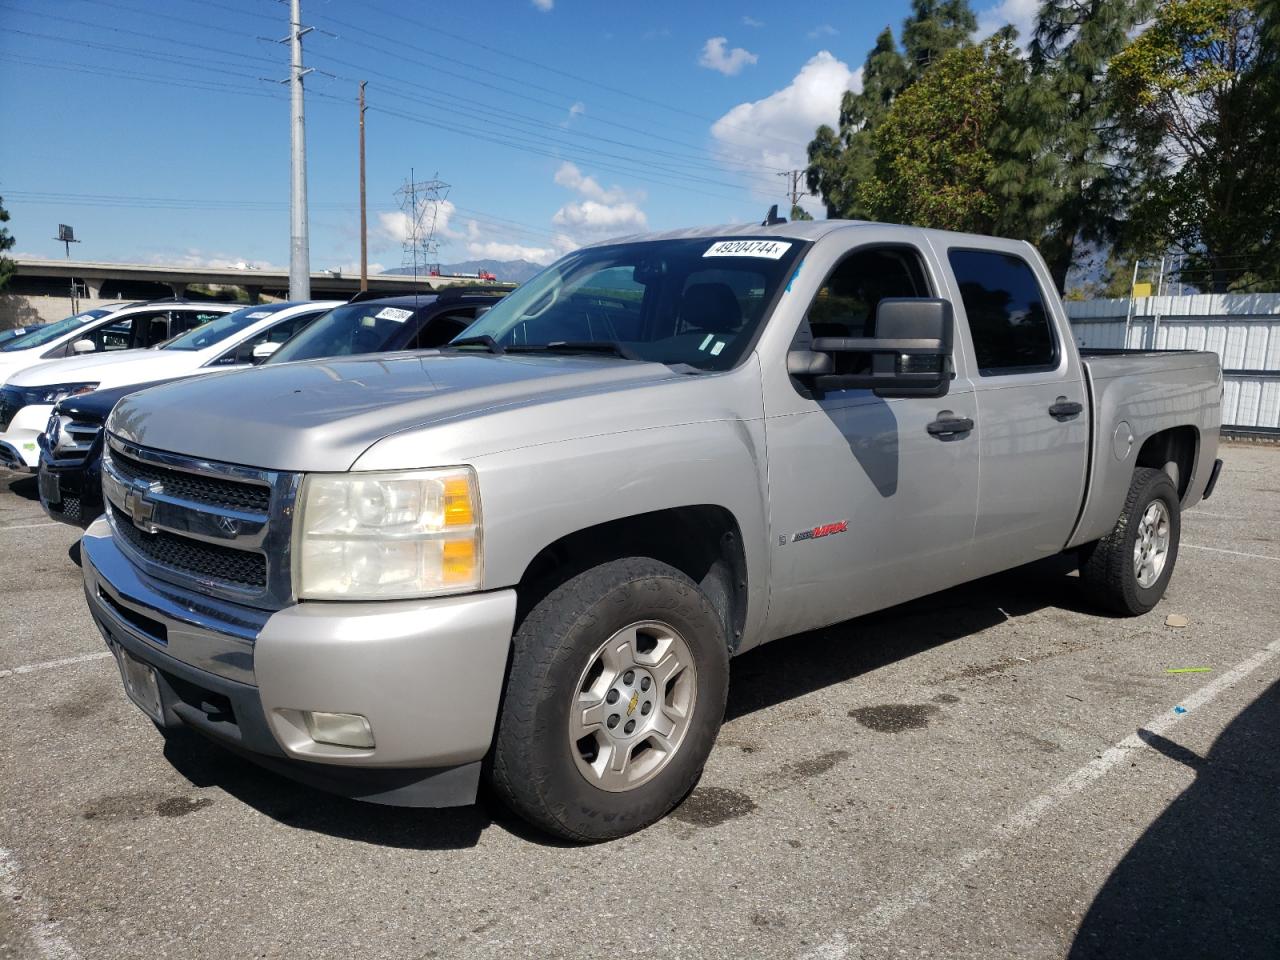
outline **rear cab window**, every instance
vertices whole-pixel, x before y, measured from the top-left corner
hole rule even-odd
[[[979,374],[988,377],[1051,370],[1057,367],[1059,355],[1057,340],[1038,279],[1026,260],[1012,253],[966,249],[950,249],[948,259],[955,278],[967,319]]]

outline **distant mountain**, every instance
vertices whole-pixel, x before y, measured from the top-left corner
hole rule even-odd
[[[522,259],[506,261],[487,259],[481,259],[441,265],[440,270],[442,274],[478,273],[483,272],[491,273],[500,281],[521,283],[529,279],[543,268],[539,265]],[[413,274],[412,268],[397,268],[383,271],[383,274],[398,275]],[[426,273],[425,269],[420,268],[420,272]]]

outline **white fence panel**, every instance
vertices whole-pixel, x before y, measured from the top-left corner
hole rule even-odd
[[[1224,370],[1224,425],[1280,431],[1280,294],[1203,294],[1190,296],[1070,301],[1065,305],[1079,346],[1097,349],[1190,349],[1217,352]]]

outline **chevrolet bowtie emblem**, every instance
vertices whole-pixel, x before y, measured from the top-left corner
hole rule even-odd
[[[627,707],[626,714],[628,717],[633,714],[637,706],[639,699],[639,692],[634,692]]]
[[[161,484],[157,482],[148,482],[139,480],[130,485],[125,494],[123,509],[131,518],[135,526],[149,533],[155,533],[157,529],[152,522],[156,506],[150,495],[161,493]]]

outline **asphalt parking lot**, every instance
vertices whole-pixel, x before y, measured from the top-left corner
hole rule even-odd
[[[333,798],[284,781],[192,737],[163,738],[125,696],[82,601],[73,529],[45,521],[30,478],[0,474],[0,958],[491,957],[887,958],[892,957],[1280,957],[1280,445],[1226,445],[1225,470],[1214,498],[1184,515],[1181,553],[1168,596],[1148,617],[1112,620],[1083,606],[1076,578],[1055,563],[1015,572],[750,653],[735,663],[727,721],[700,786],[672,817],[635,837],[591,847],[561,846],[533,834],[492,804],[450,811],[396,811]]]

